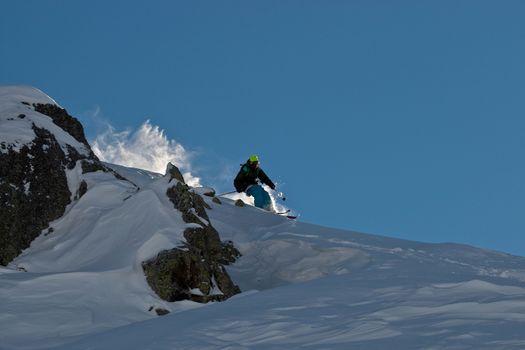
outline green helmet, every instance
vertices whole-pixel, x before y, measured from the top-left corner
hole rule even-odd
[[[259,159],[257,155],[254,154],[249,157],[249,162],[253,163],[258,162],[259,162]]]

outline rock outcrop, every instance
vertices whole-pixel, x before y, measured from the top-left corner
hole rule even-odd
[[[0,265],[6,265],[16,257],[46,228],[50,222],[62,216],[71,199],[71,193],[67,182],[66,169],[73,169],[78,160],[87,159],[98,162],[87,142],[81,124],[64,110],[57,106],[50,104],[33,104],[35,111],[51,117],[55,123],[66,131],[71,133],[76,140],[83,143],[89,151],[88,155],[83,154],[68,144],[65,151],[50,131],[32,124],[33,131],[36,136],[31,144],[23,145],[20,149],[15,151],[10,147],[6,147],[6,152],[0,153],[0,203],[2,203],[0,213]],[[84,183],[84,188],[79,188],[80,192],[87,190]]]
[[[239,287],[234,284],[223,266],[234,262],[240,256],[240,252],[234,247],[232,242],[221,242],[219,234],[211,224],[205,209],[210,209],[201,196],[191,191],[190,187],[180,180],[178,170],[168,167],[169,173],[176,182],[166,193],[175,208],[181,212],[184,222],[192,225],[184,230],[184,236],[187,242],[185,246],[160,252],[155,258],[143,263],[143,267],[149,284],[156,293],[163,299],[169,301],[175,301],[188,299],[199,302],[218,301],[224,300],[240,292]]]
[[[84,144],[90,149],[90,147],[85,137],[84,131],[82,126],[80,122],[75,118],[67,113],[68,112],[64,109],[52,104],[35,103],[33,106],[35,110],[40,113],[48,116],[52,119],[55,124],[75,138],[78,141]],[[90,155],[91,158],[95,157],[92,151]]]
[[[41,234],[50,235],[56,230],[49,223],[62,217],[71,201],[80,200],[89,190],[89,181],[77,175],[101,171],[110,173],[120,180],[127,180],[97,159],[87,141],[81,124],[63,109],[51,103],[34,103],[3,99],[8,102],[0,107],[0,122],[4,128],[9,128],[15,132],[13,138],[5,131],[0,142],[0,265],[8,265]],[[195,190],[185,184],[184,179],[178,168],[170,164],[166,172],[170,180],[166,195],[173,204],[173,215],[181,215],[186,225],[183,234],[185,241],[182,246],[158,253],[156,257],[142,263],[148,284],[163,300],[174,301],[187,299],[199,302],[220,301],[240,292],[239,286],[234,285],[224,266],[234,262],[241,255],[231,242],[222,242],[217,231],[211,224],[206,210],[211,208]],[[215,198],[213,189],[200,188],[202,194]],[[164,314],[166,310],[157,309],[157,314]],[[45,96],[44,100],[53,101]]]

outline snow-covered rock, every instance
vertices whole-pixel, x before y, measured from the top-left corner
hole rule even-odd
[[[140,193],[141,187],[101,162],[94,155],[84,135],[82,124],[39,90],[26,87],[2,87],[0,91],[1,126],[16,133],[0,141],[7,151],[0,154],[0,194],[3,205],[0,215],[0,264],[5,265],[11,261],[37,237],[46,242],[45,247],[59,252],[62,244],[55,241],[57,237],[64,233],[74,245],[70,245],[71,253],[87,242],[106,241],[110,222],[114,231],[120,231],[124,228],[141,227],[140,233],[145,237],[152,236],[150,240],[132,250],[137,255],[119,267],[143,267],[150,285],[158,295],[169,301],[189,299],[205,302],[212,300],[224,300],[241,291],[229,277],[223,265],[234,261],[239,254],[231,243],[222,243],[218,233],[209,222],[205,207],[209,207],[198,194],[191,192],[178,168],[170,163],[167,168],[167,178],[158,179],[156,190],[161,197],[170,198],[172,205],[165,210],[168,215],[182,215],[183,222],[168,223],[163,227],[168,233],[175,228],[177,232],[167,239],[170,243],[163,247],[160,243],[168,236],[156,237],[156,225],[146,226],[143,215],[130,216],[123,220],[108,220],[93,227],[89,221],[81,219],[86,216],[97,222],[98,217],[88,215],[82,208],[85,201],[94,207],[112,203],[107,209],[123,210],[127,203],[134,203],[137,208],[143,207],[141,214],[150,209],[149,197]],[[82,254],[72,256],[68,253],[55,258],[70,264],[60,267],[69,270],[79,266],[86,268],[94,261],[99,263],[105,258],[110,260],[117,246],[100,244],[94,257],[82,258]],[[52,270],[56,262],[51,261],[44,266],[36,267],[42,270]],[[34,271],[36,266],[16,264],[23,271]],[[148,183],[128,170],[129,174],[143,186]],[[190,291],[197,288],[204,293],[197,298]],[[63,230],[57,222],[68,222],[67,231]],[[124,187],[127,194],[124,198],[118,190]],[[43,249],[42,254],[50,255],[50,251]],[[17,133],[29,138],[16,138]],[[12,118],[19,111],[26,112]],[[26,129],[33,130],[33,137]]]
[[[0,87],[0,265],[5,265],[18,255],[23,249],[27,248],[32,240],[48,227],[49,222],[63,215],[74,194],[79,191],[78,185],[71,182],[68,173],[74,171],[79,161],[83,159],[97,160],[85,139],[82,127],[78,121],[61,108],[50,98],[38,90],[27,87]]]
[[[160,252],[156,257],[143,263],[143,267],[149,284],[156,293],[163,299],[169,301],[177,301],[187,299],[200,302],[217,301],[224,300],[240,292],[239,287],[234,284],[224,267],[224,266],[234,262],[241,255],[231,242],[222,243],[219,234],[211,224],[205,208],[212,209],[201,197],[186,185],[179,170],[174,166],[170,164],[167,172],[170,176],[170,181],[175,180],[176,184],[167,189],[166,194],[177,210],[181,212],[183,221],[188,225],[183,232],[186,243],[182,246]]]
[[[6,153],[10,150],[18,151],[25,146],[30,147],[37,136],[33,128],[44,129],[54,136],[64,153],[68,154],[70,147],[85,157],[89,157],[93,154],[85,139],[81,125],[76,119],[70,116],[51,98],[39,90],[29,86],[0,86],[0,152]]]

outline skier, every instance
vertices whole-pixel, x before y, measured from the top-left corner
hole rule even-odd
[[[270,187],[273,191],[275,189],[275,185],[259,166],[259,159],[257,155],[251,155],[246,163],[242,165],[240,170],[234,180],[234,185],[238,193],[244,192],[249,196],[253,196],[254,198],[255,206],[269,211],[273,211],[271,199],[269,195],[262,186],[258,184],[258,180]]]

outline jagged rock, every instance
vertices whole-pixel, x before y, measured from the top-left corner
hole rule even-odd
[[[171,312],[163,308],[156,308],[155,311],[158,316],[162,316],[166,315],[170,313]]]
[[[83,174],[88,173],[99,171],[101,171],[108,172],[107,168],[97,161],[87,161],[85,160],[81,162],[81,165]]]
[[[222,251],[220,256],[218,258],[219,263],[223,264],[224,265],[228,265],[234,263],[237,259],[241,257],[242,254],[235,247],[232,241],[221,242],[222,247]]]
[[[215,197],[215,191],[211,190],[212,191],[204,192],[203,195],[210,197]]]
[[[179,182],[174,186],[170,187],[167,191],[167,195],[172,203],[174,204],[175,208],[182,212],[183,220],[187,223],[195,223],[201,225],[207,224],[202,219],[209,221],[205,208],[210,209],[210,206],[198,195],[190,191],[188,185]]]
[[[190,187],[178,181],[175,186],[170,187],[167,191],[167,195],[175,208],[181,211],[183,220],[187,223],[193,223],[199,225],[184,229],[184,234],[187,244],[183,247],[162,251],[154,258],[143,263],[143,268],[148,282],[152,289],[164,300],[175,301],[188,299],[198,302],[219,301],[224,300],[240,292],[239,287],[234,284],[223,266],[234,262],[242,254],[234,247],[232,242],[222,243],[218,233],[209,221],[205,208],[210,208],[199,195],[190,191]]]
[[[222,203],[218,197],[213,197],[212,201],[217,204],[222,204]]]
[[[53,227],[49,227],[47,231],[47,232],[44,233],[45,236],[47,236],[54,232],[54,228]]]
[[[237,199],[235,202],[235,205],[239,207],[244,207],[245,205],[245,204],[241,199]]]
[[[53,104],[33,104],[35,111],[48,116],[53,120],[53,122],[80,142],[87,146],[90,151],[91,149],[85,137],[83,128],[80,122],[75,118],[68,114],[66,110],[59,107]],[[96,156],[91,152],[91,158],[96,159]]]
[[[185,184],[185,182],[182,174],[178,168],[170,162],[169,162],[167,166],[166,172],[167,173],[165,174],[170,176],[170,181],[169,179],[170,183],[172,179],[174,179],[182,183],[183,184]]]
[[[218,257],[221,253],[222,248],[221,243],[218,232],[210,225],[202,227],[194,227],[185,229],[183,234],[185,238],[188,243],[196,253],[202,256],[207,255],[214,257]]]
[[[62,216],[66,207],[70,202],[71,195],[68,185],[65,170],[74,168],[78,161],[87,160],[94,162],[99,162],[86,140],[82,126],[78,120],[71,116],[63,109],[53,104],[32,104],[34,110],[51,118],[54,123],[78,141],[85,144],[88,154],[84,155],[70,145],[66,144],[66,153],[61,147],[55,136],[45,129],[32,124],[35,137],[31,144],[24,145],[17,152],[3,142],[1,146],[4,150],[0,155],[0,202],[2,206],[0,213],[0,265],[6,265],[11,261],[37,237],[48,225],[52,221]],[[80,184],[79,194],[87,189],[87,185]],[[17,114],[19,119],[27,118],[25,114]],[[26,101],[21,103],[31,107]]]
[[[18,153],[10,149],[7,153],[0,154],[0,203],[5,203],[0,213],[0,264],[6,265],[31,243],[51,221],[56,219],[63,215],[65,208],[70,202],[71,194],[68,187],[65,171],[65,167],[71,160],[64,153],[54,136],[48,131],[32,125],[36,136],[31,146],[23,146]]]
[[[197,194],[209,197],[214,197],[216,193],[216,192],[213,188],[209,187],[195,187],[197,188],[193,188],[192,191],[193,192]]]
[[[76,199],[80,199],[87,191],[88,187],[86,181],[84,180],[82,180],[79,186],[79,188],[77,192]]]
[[[233,284],[233,283],[222,265],[198,254],[189,247],[185,249],[177,248],[160,252],[157,257],[143,263],[143,267],[148,283],[160,298],[170,302],[184,300],[190,300],[198,302],[221,301],[226,299],[240,292],[240,288]]]

